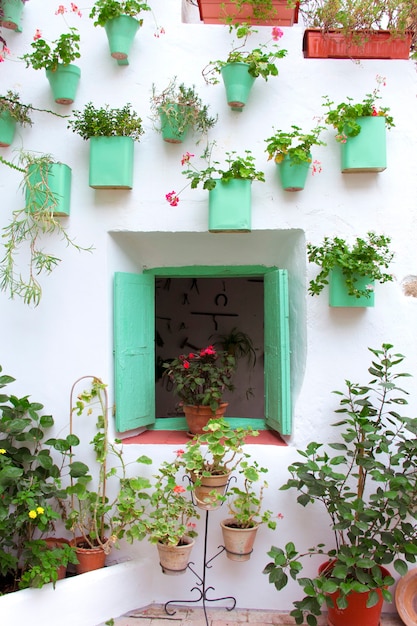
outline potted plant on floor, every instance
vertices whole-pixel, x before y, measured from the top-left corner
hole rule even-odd
[[[407,374],[399,370],[404,357],[393,352],[392,344],[383,344],[381,349],[371,349],[370,383],[362,384],[346,381],[345,392],[336,392],[340,399],[340,408],[335,411],[340,419],[334,424],[337,434],[329,443],[311,442],[300,454],[302,458],[289,466],[290,478],[281,489],[298,491],[297,502],[308,510],[319,506],[327,513],[334,540],[327,546],[327,540],[301,553],[290,541],[284,548],[274,547],[268,553],[272,560],[263,571],[279,591],[287,585],[289,573],[304,590],[305,598],[294,602],[295,608],[291,613],[297,624],[303,624],[306,617],[309,626],[315,626],[323,604],[327,605],[329,623],[368,626],[378,626],[383,599],[391,602],[390,586],[394,584],[393,576],[385,569],[390,563],[401,576],[407,572],[408,564],[416,562],[417,472],[417,419],[399,415],[400,407],[407,404],[407,392],[398,386]],[[327,558],[315,577],[302,576],[304,558],[317,554]]]
[[[238,467],[244,457],[243,447],[248,436],[256,436],[260,433],[249,428],[240,427],[233,429],[224,418],[211,418],[203,428],[201,434],[195,435],[193,439],[188,442],[185,451],[181,450],[177,464],[182,467],[191,480],[192,488],[197,506],[204,510],[212,510],[218,508],[224,500],[224,494],[228,485],[231,473]]]
[[[0,533],[1,537],[0,554],[0,594],[11,592],[31,586],[40,587],[49,582],[55,583],[60,576],[59,567],[65,571],[67,564],[76,562],[74,550],[66,542],[60,542],[50,549],[46,538],[55,535],[56,524],[62,521],[62,509],[59,502],[66,496],[61,477],[70,462],[69,451],[71,445],[77,446],[77,437],[55,438],[51,436],[54,425],[53,416],[43,414],[43,405],[30,399],[28,395],[19,398],[5,389],[15,381],[14,377],[3,374],[0,366],[1,405],[0,410]]]
[[[71,169],[66,165],[56,161],[51,155],[38,155],[22,151],[17,165],[0,157],[0,162],[23,173],[21,186],[25,199],[25,206],[12,212],[12,221],[2,231],[3,245],[3,255],[0,259],[0,290],[9,292],[9,298],[21,297],[26,304],[38,306],[43,292],[38,276],[51,273],[61,260],[54,255],[45,251],[41,244],[45,244],[44,235],[58,235],[70,246],[79,251],[91,251],[91,248],[80,247],[69,235],[65,226],[57,217],[69,215],[71,178]],[[27,279],[18,267],[19,252],[27,246],[29,251],[28,274]]]
[[[116,59],[119,65],[128,65],[128,57],[136,32],[143,23],[143,19],[139,17],[142,12],[150,11],[151,7],[145,2],[141,2],[136,0],[97,0],[91,10],[89,17],[94,20],[94,26],[99,26],[104,27],[106,32],[112,57]]]
[[[402,3],[395,0],[343,0],[336,2],[329,0],[301,0],[300,11],[307,27],[303,39],[303,55],[308,58],[356,58],[409,59],[410,49],[416,36],[417,10],[413,0],[406,0]]]
[[[16,125],[19,124],[22,126],[32,126],[32,120],[30,116],[33,109],[32,105],[26,105],[21,102],[19,94],[11,90],[8,90],[5,96],[0,96],[0,147],[6,147],[11,145],[13,141],[15,133]]]
[[[73,111],[73,118],[69,120],[68,127],[78,134],[85,140],[89,140],[90,151],[89,172],[89,185],[94,188],[131,189],[133,185],[134,141],[139,141],[143,132],[142,120],[132,108],[130,103],[125,104],[122,108],[110,108],[108,104],[103,107],[95,107],[92,102],[88,102],[82,111],[78,110]]]
[[[195,520],[199,519],[200,515],[196,511],[192,501],[186,488],[180,484],[182,479],[181,466],[175,461],[171,462],[165,461],[160,466],[158,473],[154,475],[148,508],[141,520],[144,526],[144,533],[150,542],[157,546],[162,572],[167,575],[180,575],[186,571],[192,549],[194,545],[194,539],[197,535]]]
[[[346,101],[337,105],[325,95],[323,106],[327,108],[325,119],[326,123],[333,126],[337,131],[336,140],[341,144],[341,172],[346,173],[369,172],[379,172],[386,169],[386,129],[395,126],[393,118],[389,113],[390,109],[386,107],[378,107],[377,102],[380,98],[379,91],[381,85],[385,85],[385,79],[377,75],[377,86],[372,93],[366,95],[362,102],[355,103],[353,98],[347,97]]]
[[[265,140],[267,144],[266,152],[268,153],[268,160],[273,159],[277,165],[282,187],[287,191],[298,191],[304,189],[308,171],[311,167],[313,176],[316,172],[321,171],[320,165],[318,161],[312,161],[311,149],[313,145],[326,145],[319,137],[325,127],[318,125],[310,131],[306,133],[298,126],[292,124],[291,131],[276,130],[274,135]]]
[[[44,69],[52,90],[55,102],[59,104],[70,104],[74,102],[81,74],[81,70],[78,66],[70,63],[80,57],[79,47],[80,37],[77,28],[71,27],[67,33],[61,34],[59,38],[52,42],[51,45],[44,39],[39,31],[37,31],[31,44],[32,52],[24,54],[21,58],[26,62],[26,67],[32,67],[36,70],[40,69]]]
[[[269,49],[270,42],[260,44],[250,50],[245,50],[248,38],[258,32],[246,23],[229,26],[229,32],[235,31],[237,40],[243,41],[237,45],[232,45],[232,49],[225,60],[210,61],[208,65],[203,69],[202,73],[207,84],[218,84],[220,74],[225,84],[227,101],[232,110],[241,111],[246,104],[252,86],[256,78],[260,75],[266,82],[269,77],[278,75],[277,60],[284,57],[288,51],[284,49],[279,49],[278,44],[274,43]],[[276,26],[272,30],[272,41],[278,41],[283,35],[283,31]]]
[[[219,417],[223,416],[227,407],[227,403],[223,401],[224,391],[233,390],[234,386],[231,381],[235,370],[235,358],[226,352],[217,352],[212,345],[196,353],[182,354],[169,362],[162,364],[165,370],[164,374],[173,384],[173,391],[180,398],[190,432],[194,434],[200,433],[210,418],[214,416]]]
[[[107,555],[123,536],[130,542],[142,536],[144,531],[143,520],[150,482],[148,478],[136,475],[129,479],[120,441],[110,442],[108,432],[108,399],[106,386],[99,378],[92,376],[83,376],[73,383],[70,396],[70,432],[73,432],[73,417],[96,412],[96,433],[91,441],[97,466],[97,475],[94,480],[88,466],[82,462],[73,460],[70,466],[71,483],[66,490],[68,496],[66,526],[74,535],[74,543],[78,560],[77,574],[103,567]],[[91,380],[91,388],[83,391],[75,398],[75,391],[79,382],[87,379]],[[146,456],[140,456],[135,463],[148,465],[153,462]],[[112,497],[109,497],[110,486],[113,482]]]
[[[207,24],[241,23],[246,22],[256,25],[264,25],[293,26],[293,24],[298,22],[298,16],[299,2],[290,0],[228,0],[224,1],[218,0],[198,0],[198,6],[201,20]]]
[[[171,143],[181,143],[189,131],[201,135],[207,135],[208,131],[216,124],[217,117],[210,117],[208,113],[208,105],[204,105],[195,90],[195,86],[188,87],[183,83],[177,85],[177,80],[175,76],[163,91],[158,93],[154,84],[152,86],[151,108],[152,120],[165,141]]]
[[[368,231],[366,238],[358,237],[352,245],[348,244],[345,240],[337,236],[333,238],[325,237],[320,245],[307,244],[308,261],[321,266],[320,272],[309,284],[309,294],[318,296],[329,282],[329,304],[336,307],[347,306],[359,307],[374,305],[374,284],[376,280],[380,284],[394,280],[392,274],[385,271],[395,255],[390,250],[391,238]]]
[[[215,143],[208,145],[201,157],[207,162],[207,167],[200,169],[194,165],[191,159],[195,156],[187,152],[182,158],[181,165],[186,165],[186,169],[182,172],[190,181],[191,188],[195,189],[201,184],[203,188],[209,191],[209,232],[249,232],[251,228],[251,186],[253,181],[265,182],[264,172],[256,169],[255,159],[250,150],[245,150],[244,156],[237,155],[235,151],[227,152],[225,160],[227,166],[221,166],[220,161],[212,161],[212,151]],[[173,191],[165,195],[171,206],[177,206],[180,193]]]
[[[267,480],[262,480],[262,475],[268,472],[267,468],[262,467],[255,461],[248,460],[249,455],[245,454],[245,459],[240,462],[238,480],[241,476],[243,484],[230,487],[228,491],[228,510],[231,517],[221,521],[221,526],[226,553],[230,560],[242,562],[250,559],[257,532],[261,524],[265,524],[273,531],[276,527],[276,521],[272,519],[273,512],[269,510],[263,510],[262,506],[264,495],[264,491],[268,486]]]

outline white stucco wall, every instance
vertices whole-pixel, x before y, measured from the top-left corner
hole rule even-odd
[[[305,240],[319,243],[325,235],[354,238],[372,230],[392,236],[394,282],[376,287],[376,308],[365,310],[337,310],[328,308],[327,294],[312,299],[305,290],[317,268],[307,266],[304,254],[287,254],[293,298],[292,314],[302,318],[292,349],[297,381],[293,434],[286,448],[253,446],[253,456],[270,467],[267,506],[284,514],[275,533],[261,529],[256,551],[248,565],[234,564],[222,557],[213,568],[217,595],[236,595],[238,606],[287,610],[301,593],[295,584],[279,595],[261,574],[270,546],[292,540],[302,548],[322,539],[327,520],[304,512],[295,502],[294,494],[277,491],[286,478],[286,468],[299,449],[312,439],[330,437],[336,399],[330,391],[343,388],[344,379],[367,382],[368,346],[378,348],[385,341],[407,356],[404,370],[417,375],[416,299],[402,295],[401,280],[416,273],[417,187],[417,73],[412,61],[305,60],[301,54],[302,25],[286,28],[281,43],[289,55],[279,62],[280,77],[255,82],[246,110],[239,114],[229,110],[222,85],[206,87],[200,71],[210,61],[228,53],[230,38],[225,27],[181,23],[181,0],[153,3],[158,22],[167,32],[159,38],[154,37],[154,24],[148,15],[136,38],[128,67],[119,67],[109,54],[105,33],[88,19],[89,7],[82,6],[83,18],[68,15],[67,20],[81,32],[81,81],[74,107],[54,105],[44,72],[27,69],[19,57],[28,51],[36,27],[50,40],[67,29],[62,17],[54,14],[58,4],[49,0],[30,0],[25,7],[23,33],[3,32],[12,54],[0,67],[1,92],[11,89],[19,91],[23,102],[70,115],[72,108],[81,109],[90,100],[96,105],[122,106],[129,101],[144,119],[145,135],[135,147],[135,177],[132,191],[95,191],[88,186],[88,144],[66,128],[66,120],[35,111],[33,128],[20,129],[12,147],[0,149],[5,159],[13,159],[18,149],[50,153],[73,168],[72,199],[68,230],[80,245],[94,245],[94,253],[79,253],[54,240],[52,249],[63,261],[43,282],[42,303],[34,310],[0,292],[1,359],[3,370],[17,379],[9,391],[42,402],[64,431],[68,422],[69,389],[76,378],[91,373],[109,382],[110,397],[113,393],[112,334],[112,278],[115,270],[136,271],[139,264],[177,265],[177,250],[183,264],[201,263],[200,255],[210,257],[209,249],[223,265],[239,262],[270,263],[281,257],[273,242],[285,241],[286,231],[305,232]],[[149,98],[153,81],[161,90],[175,74],[182,83],[195,84],[202,98],[220,118],[210,137],[216,141],[220,161],[227,150],[251,149],[266,174],[266,184],[253,183],[252,234],[237,236],[229,250],[225,244],[229,236],[207,234],[207,192],[185,189],[178,207],[169,207],[164,194],[185,186],[180,160],[186,150],[199,155],[201,150],[190,136],[182,146],[165,144],[151,126]],[[374,89],[376,74],[386,77],[382,104],[390,107],[396,126],[388,134],[388,169],[380,174],[341,175],[339,149],[331,129],[322,136],[328,146],[314,149],[314,158],[322,162],[323,173],[309,178],[305,191],[292,194],[281,191],[274,165],[266,160],[264,140],[276,129],[296,124],[308,130],[323,113],[322,96],[327,95],[337,103],[346,97],[361,98]],[[177,579],[163,577],[155,560],[151,560],[141,583],[147,602],[181,598],[194,583],[191,573]],[[20,175],[0,164],[0,228],[7,225],[12,211],[21,208]],[[134,446],[127,452],[133,459],[146,452],[158,462],[169,457],[174,447]],[[146,559],[156,547],[143,543],[113,554],[114,559]],[[213,553],[220,542],[219,513],[211,515],[209,547]],[[257,41],[268,41],[270,29],[260,27]],[[202,537],[194,552],[198,564],[202,548]],[[417,400],[411,396],[410,414],[415,414]],[[128,237],[132,250],[122,250]],[[413,392],[416,383],[410,380],[407,387]]]

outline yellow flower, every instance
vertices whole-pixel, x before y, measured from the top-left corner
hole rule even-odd
[[[36,512],[40,515],[44,513],[44,508],[40,506],[38,506],[36,510]]]
[[[0,448],[0,454],[6,454],[6,450],[2,448]]]
[[[28,515],[31,519],[35,519],[37,516],[37,512],[34,510],[30,510]]]

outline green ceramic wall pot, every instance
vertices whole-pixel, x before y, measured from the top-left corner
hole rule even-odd
[[[251,187],[252,181],[248,180],[234,179],[227,182],[217,181],[215,188],[209,191],[209,231],[214,233],[237,232],[251,232]]]
[[[123,189],[132,189],[133,183],[134,143],[132,138],[123,136],[112,136],[108,137],[93,137],[89,139],[90,149],[89,180],[89,186],[98,189],[102,188]]]
[[[329,275],[329,305],[332,307],[374,307],[374,280],[366,277],[357,276],[356,287],[360,289],[366,289],[369,285],[369,297],[363,296],[358,298],[355,296],[349,295],[347,289],[344,277],[341,268],[334,268]]]
[[[227,104],[234,110],[241,111],[246,104],[252,87],[256,77],[251,76],[248,71],[249,65],[245,63],[231,63],[225,65],[221,70],[222,76],[226,90]]]
[[[50,70],[46,70],[46,75],[52,91],[55,102],[59,104],[71,104],[74,102],[81,74],[81,70],[78,66],[70,64],[65,65],[59,63],[55,71]]]
[[[163,106],[159,111],[161,129],[163,140],[169,143],[182,143],[187,135],[188,129],[188,125],[184,125],[182,111],[185,107],[183,106],[174,103]]]
[[[0,26],[9,29],[16,31],[21,32],[22,28],[21,26],[24,3],[20,0],[3,0],[0,3],[3,10],[3,16],[0,21]]]
[[[12,119],[9,111],[4,111],[0,113],[0,147],[7,147],[11,145],[13,141],[15,135],[16,125],[16,121]]]
[[[108,21],[104,26],[108,39],[111,56],[117,60],[120,65],[128,65],[128,58],[136,33],[140,26],[139,21],[132,17],[126,15],[122,15]]]
[[[361,128],[361,132],[356,136],[347,138],[345,143],[341,145],[341,171],[344,173],[367,172],[380,172],[386,169],[387,165],[386,146],[386,128],[385,119],[382,115],[372,117],[362,117],[357,119],[357,122]]]
[[[26,191],[26,204],[30,195],[33,203],[30,209],[39,211],[50,210],[57,216],[69,216],[70,212],[71,182],[72,172],[70,167],[62,163],[53,163],[48,166],[48,170],[44,173],[39,165],[30,165],[28,169],[29,187]]]
[[[309,170],[310,164],[305,162],[301,163],[294,163],[290,157],[286,155],[283,160],[277,166],[282,187],[286,191],[291,191],[291,192],[303,190],[305,186],[306,181]]]

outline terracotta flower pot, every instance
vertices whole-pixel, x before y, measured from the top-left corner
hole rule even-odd
[[[175,576],[183,574],[187,568],[191,552],[195,542],[192,538],[184,536],[179,545],[175,546],[166,545],[159,542],[158,541],[157,546],[162,572],[167,575]]]
[[[64,538],[49,537],[44,539],[49,549],[61,548],[64,544],[70,545],[70,541]],[[67,567],[63,565],[58,568],[58,580],[63,580],[66,576]]]
[[[217,496],[224,496],[230,475],[230,471],[226,474],[216,474],[209,476],[202,476],[200,482],[202,484],[194,486],[194,496],[197,507],[203,510],[215,510],[219,508],[222,502]],[[196,481],[195,475],[191,474],[191,479],[193,483]]]
[[[76,573],[80,574],[103,568],[105,564],[106,555],[102,547],[98,546],[93,548],[89,547],[82,537],[78,537],[74,541],[76,548],[75,552],[79,563],[76,566]]]
[[[251,528],[239,528],[235,519],[233,518],[229,518],[224,520],[220,523],[222,531],[224,544],[226,550],[227,558],[234,561],[246,561],[250,559],[259,526],[259,524]]]
[[[195,405],[183,405],[184,412],[189,430],[190,434],[202,434],[204,428],[210,419],[215,418],[220,418],[224,416],[228,403],[221,403],[214,414],[209,406]]]

